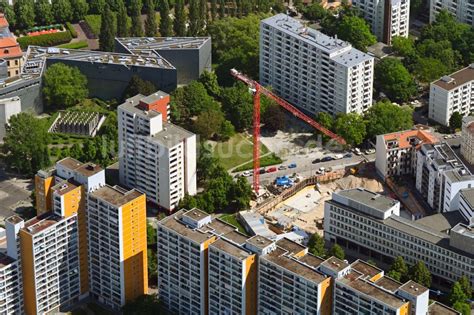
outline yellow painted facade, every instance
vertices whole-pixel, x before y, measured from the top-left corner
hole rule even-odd
[[[217,237],[216,236],[212,236],[202,244],[202,248],[204,256],[204,283],[208,283],[208,276],[209,278],[208,271],[208,249],[209,245],[216,241]],[[204,289],[205,293],[204,295],[205,301],[205,314],[208,314],[209,308],[209,300],[208,302],[209,296],[209,291],[207,286],[206,285]]]
[[[399,311],[399,315],[408,315],[409,313],[410,307],[410,303],[408,302],[406,303],[400,307]]]
[[[322,315],[330,315],[332,311],[332,304],[333,290],[334,282],[330,276],[323,281],[319,284],[320,296],[321,298],[319,302]]]
[[[63,211],[64,212],[60,215],[64,217],[69,217],[75,214],[79,213],[82,197],[82,186],[78,186],[72,190],[62,195]]]
[[[26,315],[35,315],[37,307],[36,302],[35,272],[34,271],[33,243],[32,235],[20,229],[19,236],[20,240],[22,273],[23,281],[24,309]]]
[[[124,269],[125,301],[131,301],[140,296],[148,292],[147,256],[146,211],[146,199],[144,194],[122,206],[122,230]]]
[[[246,285],[245,284],[246,294],[246,305],[245,307],[246,311],[245,313],[249,315],[257,315],[257,304],[258,272],[257,257],[255,254],[250,256],[244,261],[245,267],[245,272],[244,277]]]
[[[52,207],[51,187],[56,183],[53,176],[45,178],[41,177],[37,175],[35,177],[35,196],[36,200],[35,200],[37,212],[38,216],[47,212],[51,211]]]

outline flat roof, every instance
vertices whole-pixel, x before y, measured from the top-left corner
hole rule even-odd
[[[120,44],[126,48],[131,51],[152,50],[175,49],[198,49],[212,39],[209,37],[127,37],[125,38],[118,38],[116,39]]]
[[[398,289],[406,292],[413,296],[418,296],[428,291],[428,288],[427,288],[416,282],[411,280],[410,280]]]
[[[206,232],[201,230],[189,228],[185,224],[180,221],[181,217],[184,212],[185,211],[181,210],[172,215],[167,217],[158,222],[159,224],[196,243],[201,244],[211,238],[212,234]]]
[[[140,101],[141,101],[148,97],[141,94],[138,94],[125,100],[125,102],[118,106],[121,108],[121,109],[141,117],[152,118],[153,118],[158,116],[162,114],[154,110],[143,110],[145,109],[139,107]]]
[[[276,245],[281,247],[289,252],[289,253],[294,254],[298,253],[306,249],[306,247],[302,245],[290,240],[286,238],[282,238],[276,242]]]
[[[12,258],[3,253],[0,253],[0,268],[2,268],[6,266],[11,264],[12,263],[16,261]]]
[[[83,163],[75,159],[70,157],[67,157],[55,163],[61,165],[63,165],[62,166],[78,173],[86,177],[88,177],[96,174],[104,170],[103,169],[103,168],[93,163],[87,162],[89,163]]]
[[[431,304],[429,305],[428,310],[428,315],[460,315],[461,313],[445,305],[435,301]]]
[[[182,214],[183,217],[188,217],[194,221],[199,221],[209,216],[209,214],[197,208],[194,208]]]
[[[24,221],[20,216],[16,215],[11,215],[13,216],[8,217],[6,220],[11,223],[13,224],[17,224],[23,221]]]
[[[152,136],[152,139],[167,148],[172,148],[179,144],[185,139],[192,137],[194,134],[178,126],[168,122],[163,122],[163,129],[159,132]]]
[[[82,162],[79,161],[71,157],[67,157],[55,163],[63,166],[64,167],[73,170],[77,169],[78,167],[82,165]]]
[[[438,80],[433,82],[432,84],[449,91],[454,89],[469,82],[474,80],[474,64],[471,65],[458,71],[453,73],[448,76],[445,76]]]
[[[247,240],[247,244],[248,243],[258,248],[263,249],[267,247],[273,243],[273,241],[269,239],[259,235],[255,235]]]
[[[242,247],[233,244],[223,239],[218,239],[209,246],[214,247],[240,260],[243,260],[247,258],[252,255],[254,254],[246,250]]]
[[[402,285],[403,284],[389,277],[385,276],[374,282],[377,284],[377,285],[389,291],[394,292],[398,290]]]
[[[69,180],[63,180],[65,181],[61,181],[52,187],[53,191],[54,189],[56,193],[62,196],[79,187],[81,185],[79,185],[73,182],[75,181]]]
[[[439,141],[430,131],[415,129],[417,130],[409,130],[400,132],[396,132],[383,135],[384,141],[387,146],[387,142],[396,141],[398,146],[389,148],[390,149],[394,148],[401,149],[412,147],[414,146],[418,148],[423,144],[428,143],[435,143]]]
[[[398,203],[398,201],[383,195],[379,193],[374,192],[361,188],[355,188],[353,189],[343,190],[336,193],[339,195],[345,197],[349,199],[365,205],[376,210],[382,211],[384,212],[389,210]]]
[[[323,262],[320,264],[322,265],[329,269],[339,272],[343,270],[349,266],[349,264],[342,260],[338,258],[333,256],[327,259]]]
[[[23,230],[33,235],[38,233],[56,224],[62,220],[63,219],[59,216],[54,214],[49,213],[43,214],[45,215],[35,217],[25,222],[25,224]]]
[[[368,263],[361,260],[357,260],[351,264],[351,268],[355,269],[356,270],[362,274],[371,278],[383,272],[384,271],[380,269],[369,264]]]
[[[238,231],[234,230],[235,231],[231,231],[224,234],[221,236],[237,244],[242,245],[247,241],[248,237]]]
[[[126,190],[119,186],[112,186],[106,185],[102,187],[92,192],[91,191],[91,196],[105,201],[117,207],[120,207],[126,204],[139,197],[144,195],[144,194],[134,189],[130,190]]]
[[[416,220],[416,223],[424,226],[439,232],[447,233],[446,232],[451,229],[455,226],[460,222],[465,222],[464,218],[460,212],[461,211],[453,211],[449,212],[439,213],[423,217],[423,218]]]
[[[299,261],[308,265],[314,268],[318,268],[324,260],[325,259],[320,258],[309,253],[297,259],[299,260]]]

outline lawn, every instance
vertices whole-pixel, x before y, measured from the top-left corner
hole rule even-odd
[[[71,43],[64,44],[57,46],[58,48],[71,49],[78,49],[87,48],[88,46],[88,44],[86,40],[84,40],[80,41]]]
[[[270,155],[265,156],[260,159],[260,166],[263,167],[279,164],[283,163],[282,159],[277,156],[273,153],[269,154]],[[253,161],[251,161],[233,170],[233,172],[239,172],[252,169],[253,167]]]
[[[245,139],[245,135],[241,134],[237,134],[231,138],[227,141],[223,142],[218,142],[213,148],[213,156],[217,158],[220,162],[223,167],[227,170],[247,162],[252,161],[253,157],[253,146],[251,137]],[[261,143],[260,150],[261,155],[265,154],[269,152],[268,148]]]
[[[225,214],[218,218],[238,228],[239,232],[244,233],[242,234],[247,234],[244,227],[243,227],[237,219],[236,216],[236,214]]]

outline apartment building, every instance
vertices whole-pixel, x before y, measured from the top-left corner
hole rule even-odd
[[[59,311],[61,307],[71,305],[79,300],[81,292],[78,228],[77,213],[67,217],[62,217],[49,213],[36,217],[26,222],[16,215],[8,218],[6,221],[8,253],[18,250],[16,256],[21,266],[23,289],[24,311],[26,315],[42,314]]]
[[[467,0],[456,1],[450,0],[429,0],[430,10],[429,14],[430,19],[430,23],[434,22],[438,13],[443,10],[446,10],[454,16],[456,17],[457,21],[468,24],[474,27],[474,8],[471,1]]]
[[[460,190],[459,201],[459,210],[463,217],[470,222],[474,222],[473,217],[474,219],[474,188],[470,188],[468,189],[462,189]]]
[[[440,79],[430,84],[429,109],[429,118],[443,125],[448,126],[449,124],[449,120],[454,112],[458,112],[464,116],[468,115],[474,111],[474,64],[473,64],[448,76],[444,76]]]
[[[169,108],[169,95],[161,91],[146,97],[140,94],[128,99],[118,107],[119,161],[120,182],[125,186],[135,188],[145,193],[150,201],[169,211],[173,210],[177,205],[179,201],[185,194],[194,195],[196,191],[196,136],[180,127],[168,122]]]
[[[23,287],[21,271],[21,265],[17,259],[11,257],[4,253],[0,253],[0,314],[5,315],[22,314],[24,313],[23,304]]]
[[[351,112],[362,113],[372,105],[373,67],[374,59],[370,56],[355,49],[348,43],[339,39],[330,37],[313,29],[306,27],[298,21],[284,14],[279,14],[261,21],[260,28],[260,84],[270,86],[278,95],[307,113],[314,115],[319,112],[326,112],[332,115]]]
[[[424,262],[431,273],[439,279],[451,282],[457,281],[463,275],[468,277],[474,285],[474,273],[472,269],[474,258],[472,231],[458,211],[436,214],[415,221],[411,221],[399,216],[400,206],[399,202],[385,196],[359,188],[334,193],[332,199],[325,204],[324,238],[328,241],[337,243],[344,247],[359,251],[365,255],[375,253],[377,258],[389,262],[397,256],[403,256],[408,264],[413,264],[420,260]]]
[[[359,0],[353,0],[352,5],[358,9],[362,13],[365,20],[367,21],[371,28],[372,33],[376,36],[378,40],[390,45],[394,36],[408,37],[409,31],[409,18],[410,0],[378,0],[367,1]]]
[[[115,310],[119,310],[127,303],[148,292],[146,217],[146,199],[144,194],[134,190],[126,190],[118,186],[113,187],[106,185],[88,194],[88,207],[87,220],[88,232],[90,292],[90,296],[101,303]]]
[[[429,205],[437,212],[446,212],[459,210],[459,194],[461,189],[474,187],[474,177],[457,156],[449,145],[445,143],[439,144],[423,144],[417,154],[416,179],[416,188],[426,200]]]
[[[463,118],[462,124],[461,147],[461,155],[466,159],[469,164],[474,164],[474,116],[467,116]]]
[[[23,54],[21,49],[14,35],[10,32],[9,28],[9,24],[4,14],[2,12],[0,15],[0,59],[4,60],[6,64],[7,70],[7,78],[18,76],[20,75],[21,68],[23,64]]]
[[[381,135],[376,136],[376,166],[377,174],[385,180],[386,178],[407,175],[415,176],[416,162],[416,152],[420,149],[422,144],[433,144],[438,141],[435,136],[428,131],[416,129],[417,130],[410,130]]]

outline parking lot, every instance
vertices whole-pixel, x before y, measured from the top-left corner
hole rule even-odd
[[[31,207],[32,206],[30,197],[33,189],[33,181],[29,179],[16,178],[14,175],[8,173],[2,168],[0,168],[0,223],[3,223],[5,218],[9,217],[17,212],[21,212]]]

